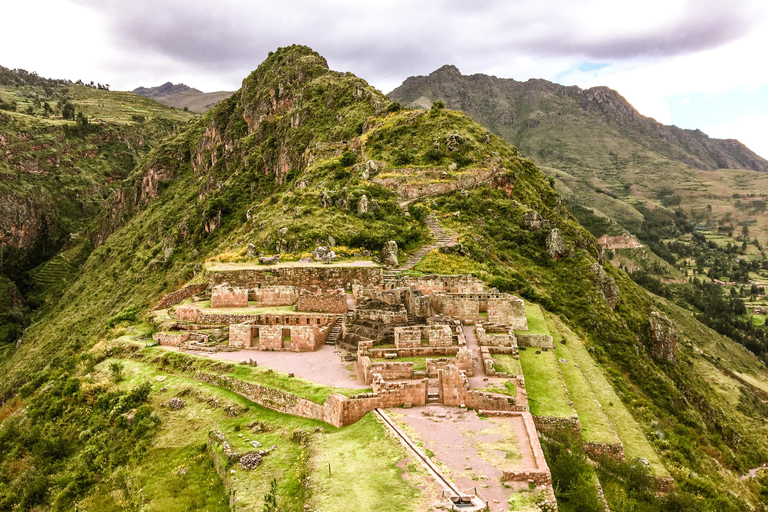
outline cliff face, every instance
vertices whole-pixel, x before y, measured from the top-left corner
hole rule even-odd
[[[768,172],[768,162],[737,141],[711,138],[699,130],[686,130],[662,124],[641,115],[617,92],[606,87],[597,87],[584,90],[574,86],[567,87],[537,78],[522,82],[479,74],[463,76],[455,66],[444,66],[427,76],[410,77],[388,96],[404,105],[426,108],[434,101],[443,100],[449,108],[461,110],[489,127],[493,131],[515,145],[540,164],[567,170],[580,166],[590,168],[617,168],[607,152],[616,146],[616,138],[630,151],[649,152],[704,170],[739,168]],[[575,135],[591,139],[591,147],[601,147],[604,151],[591,151],[587,145],[570,143]],[[566,142],[555,147],[544,142],[544,137]]]

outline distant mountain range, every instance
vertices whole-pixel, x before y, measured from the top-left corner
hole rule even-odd
[[[642,158],[652,153],[704,170],[739,168],[768,172],[768,162],[736,140],[711,138],[699,130],[688,130],[662,124],[641,114],[617,92],[607,87],[596,87],[584,90],[575,86],[564,86],[541,79],[533,79],[523,82],[480,74],[464,75],[453,65],[445,65],[427,76],[410,77],[387,96],[409,107],[429,108],[434,100],[443,100],[448,108],[463,111],[513,144],[540,164],[567,170],[574,168],[619,168],[623,156]]]
[[[165,84],[155,87],[139,87],[131,91],[136,94],[153,99],[168,106],[182,109],[186,107],[191,111],[201,113],[205,112],[220,101],[230,96],[232,91],[224,91],[205,93],[197,89],[188,86],[184,84],[173,84],[167,81]]]
[[[745,193],[766,194],[763,173],[768,172],[768,162],[737,140],[711,138],[701,131],[668,126],[642,115],[617,92],[607,87],[582,88],[557,84],[541,79],[532,79],[524,82],[481,74],[463,75],[455,66],[446,65],[426,76],[410,77],[387,96],[406,107],[427,109],[437,100],[443,101],[448,108],[462,111],[515,146],[557,182],[558,189],[570,205],[577,204],[604,215],[631,230],[643,221],[645,208],[675,204],[690,212],[710,205],[716,211],[733,213],[725,222],[759,222],[754,231],[761,240],[768,241],[768,222],[740,211],[734,199]],[[712,215],[708,222],[723,224],[723,220]],[[711,172],[724,169],[729,172]]]

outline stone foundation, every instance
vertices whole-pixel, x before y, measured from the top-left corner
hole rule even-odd
[[[584,451],[588,456],[596,458],[605,457],[609,457],[619,461],[625,461],[625,457],[623,445],[622,443],[602,443],[584,442],[582,446]]]
[[[255,301],[259,307],[276,306],[286,306],[295,304],[299,297],[299,288],[294,286],[265,286],[249,290],[249,299]]]

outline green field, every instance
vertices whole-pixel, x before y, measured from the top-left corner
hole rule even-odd
[[[519,359],[507,354],[496,354],[492,356],[494,361],[494,369],[498,372],[508,373],[512,375],[521,375],[522,371]]]
[[[536,354],[536,350],[530,348],[520,352],[520,360],[525,380],[525,385],[528,396],[530,410],[533,415],[540,416],[562,417],[563,418],[577,416],[566,392],[566,388],[563,379],[559,377],[555,353],[551,351],[543,352]]]
[[[524,331],[515,331],[516,333],[533,334],[550,334],[548,329],[541,309],[538,304],[528,303],[525,305],[528,330]]]

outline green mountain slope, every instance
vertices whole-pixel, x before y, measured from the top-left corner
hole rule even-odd
[[[441,100],[450,108],[461,110],[518,148],[558,181],[558,186],[568,203],[596,209],[632,231],[636,231],[643,217],[639,210],[647,205],[681,207],[692,217],[701,219],[714,226],[750,223],[752,236],[764,243],[768,241],[768,225],[763,218],[737,207],[735,194],[753,193],[758,195],[768,193],[764,183],[768,162],[735,140],[713,139],[698,130],[687,130],[661,124],[640,114],[617,92],[602,86],[585,90],[573,86],[568,87],[537,79],[522,82],[479,74],[463,76],[455,66],[444,66],[427,76],[411,77],[388,95],[405,106],[428,109],[434,101]],[[723,212],[731,212],[732,216],[725,218]]]
[[[124,179],[158,141],[173,132],[192,116],[183,112],[176,112],[153,101],[128,93],[117,93],[60,80],[49,80],[24,71],[0,68],[0,172],[0,273],[10,278],[26,294],[31,284],[25,273],[50,258],[70,240],[70,235],[88,231],[119,183]],[[0,343],[16,338],[0,336]]]
[[[206,457],[204,431],[220,428],[231,438],[264,422],[281,448],[264,469],[247,479],[249,497],[259,507],[273,475],[280,481],[276,492],[287,510],[302,510],[321,489],[310,485],[306,476],[319,462],[294,430],[320,444],[351,442],[349,434],[311,433],[316,424],[260,409],[215,386],[201,387],[188,377],[214,363],[177,354],[163,355],[130,338],[146,339],[143,313],[163,295],[194,279],[206,261],[247,261],[250,253],[283,251],[284,259],[295,259],[332,237],[339,252],[351,255],[379,252],[386,241],[395,240],[408,255],[429,241],[425,218],[429,213],[457,235],[462,254],[430,253],[425,260],[447,271],[468,268],[489,284],[543,306],[548,320],[562,322],[577,336],[602,369],[652,447],[677,483],[676,492],[657,497],[640,462],[597,465],[612,507],[639,510],[763,510],[761,481],[743,482],[737,477],[768,459],[764,408],[752,386],[731,384],[729,397],[718,392],[709,381],[731,367],[758,388],[768,381],[765,367],[749,354],[730,355],[738,349],[732,341],[714,335],[683,311],[668,307],[684,335],[675,363],[654,357],[649,330],[649,313],[667,306],[650,297],[623,272],[602,261],[597,240],[574,220],[548,178],[515,148],[459,112],[437,108],[426,111],[401,110],[359,77],[329,70],[325,59],[306,47],[293,46],[276,51],[246,79],[238,92],[153,148],[116,191],[91,237],[95,246],[57,302],[43,309],[17,345],[0,348],[0,497],[0,508],[69,510],[74,502],[90,510],[151,507],[227,510],[227,497]],[[376,509],[421,510],[415,485],[401,479],[400,454],[376,425],[360,423],[359,440],[349,452]],[[595,493],[588,464],[584,478],[568,473],[569,451],[548,450],[559,483],[558,497],[564,510],[578,510],[579,492]],[[172,396],[183,396],[191,403],[185,421],[175,420],[162,405]],[[395,454],[381,471],[366,471],[362,452],[381,463],[383,454]],[[619,286],[615,310],[604,299],[608,277]],[[41,282],[64,272],[52,264],[34,273]],[[210,405],[212,396],[240,415],[235,418]],[[390,500],[382,500],[396,484],[404,487]],[[158,367],[173,376],[160,385]],[[596,272],[602,262],[606,276]]]

